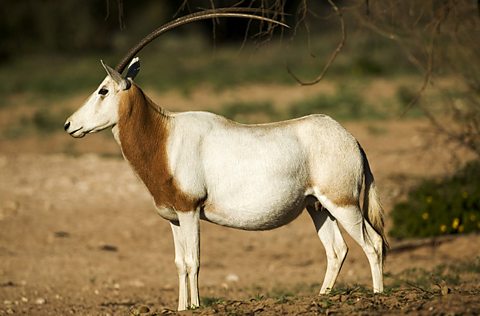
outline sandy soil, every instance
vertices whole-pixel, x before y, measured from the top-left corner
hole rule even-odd
[[[139,315],[172,314],[177,304],[177,280],[173,257],[173,246],[169,224],[158,216],[145,189],[119,155],[119,151],[108,131],[78,141],[60,133],[50,135],[0,141],[0,315]],[[296,221],[279,229],[266,232],[245,232],[202,223],[201,246],[202,251],[200,289],[206,307],[189,313],[212,314],[339,314],[471,314],[480,313],[478,275],[473,276],[461,286],[451,287],[452,293],[442,296],[440,290],[427,293],[409,286],[393,295],[374,296],[354,288],[355,283],[371,287],[368,263],[360,248],[346,237],[350,250],[337,284],[352,286],[354,290],[334,294],[325,301],[315,295],[320,287],[326,265],[324,252],[308,215],[302,214]],[[452,150],[433,141],[425,121],[404,121],[345,123],[346,127],[357,137],[367,153],[387,211],[397,201],[403,198],[410,187],[422,178],[447,174],[457,166],[451,159]],[[480,255],[480,235],[468,235],[444,239],[439,242],[409,249],[392,240],[393,250],[386,263],[387,285],[395,282],[402,271],[414,268],[432,269],[436,266]],[[457,152],[460,163],[469,158]]]

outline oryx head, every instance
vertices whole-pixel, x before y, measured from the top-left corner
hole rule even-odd
[[[70,135],[77,138],[82,137],[89,133],[97,132],[116,125],[118,121],[118,108],[120,101],[121,94],[126,92],[131,86],[133,80],[140,70],[140,62],[137,56],[129,64],[126,76],[124,77],[117,71],[100,61],[107,74],[106,78],[102,82],[97,89],[77,111],[65,121],[64,128]]]
[[[176,27],[193,22],[201,20],[228,17],[246,18],[259,20],[288,27],[287,25],[275,20],[269,18],[247,13],[257,11],[256,9],[236,7],[238,8],[220,8],[202,11],[194,13],[178,18],[163,25],[156,29],[145,37],[135,46],[131,49],[117,66],[115,70],[101,62],[107,73],[107,77],[103,81],[98,88],[89,98],[84,105],[65,121],[64,128],[72,137],[82,137],[89,133],[97,132],[116,125],[118,121],[118,109],[120,102],[121,95],[127,91],[131,87],[133,79],[139,71],[140,64],[138,58],[134,58],[139,51],[160,35]],[[276,13],[266,10],[262,10],[262,14],[271,14]],[[126,76],[121,75],[125,69],[129,64]]]

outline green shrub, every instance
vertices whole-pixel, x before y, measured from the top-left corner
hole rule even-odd
[[[224,299],[219,297],[210,297],[206,296],[208,297],[202,297],[201,299],[201,303],[202,307],[208,307],[220,304],[224,302]]]
[[[383,75],[385,72],[384,66],[379,63],[371,56],[367,55],[363,55],[356,58],[353,63],[352,68],[352,72],[358,76],[369,76],[367,75],[376,76]]]
[[[399,238],[436,236],[446,234],[454,234],[480,231],[480,161],[475,161],[468,164],[452,176],[437,180],[426,180],[409,192],[407,201],[397,204],[392,211],[391,215],[393,219],[393,228],[390,232],[391,236]]]

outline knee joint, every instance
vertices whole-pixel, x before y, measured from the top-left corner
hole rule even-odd
[[[194,273],[198,272],[199,268],[199,263],[197,259],[189,257],[187,257],[185,261],[185,264],[187,273]]]
[[[177,268],[177,271],[179,275],[182,275],[187,273],[187,267],[185,261],[181,259],[175,259],[175,264]]]

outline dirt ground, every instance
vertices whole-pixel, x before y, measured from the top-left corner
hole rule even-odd
[[[0,315],[150,315],[173,314],[177,304],[177,279],[173,256],[173,245],[169,224],[155,213],[151,199],[142,185],[122,159],[108,131],[76,141],[63,133],[0,140]],[[450,236],[433,241],[391,242],[392,249],[385,267],[387,287],[401,284],[382,295],[370,295],[371,278],[367,259],[357,245],[346,237],[350,250],[333,294],[326,297],[317,296],[326,266],[325,255],[309,217],[303,213],[297,220],[279,229],[265,232],[247,232],[201,223],[201,259],[200,292],[204,307],[184,314],[273,315],[355,314],[480,315],[480,273],[461,273],[456,284],[436,282],[432,279],[431,287],[419,286],[403,278],[408,271],[433,271],[437,267],[471,260],[480,255],[480,235]],[[457,152],[456,164],[451,158],[453,150],[433,141],[427,123],[421,120],[356,122],[344,124],[357,138],[366,150],[387,212],[395,202],[403,198],[410,187],[422,178],[448,174],[469,157]]]

